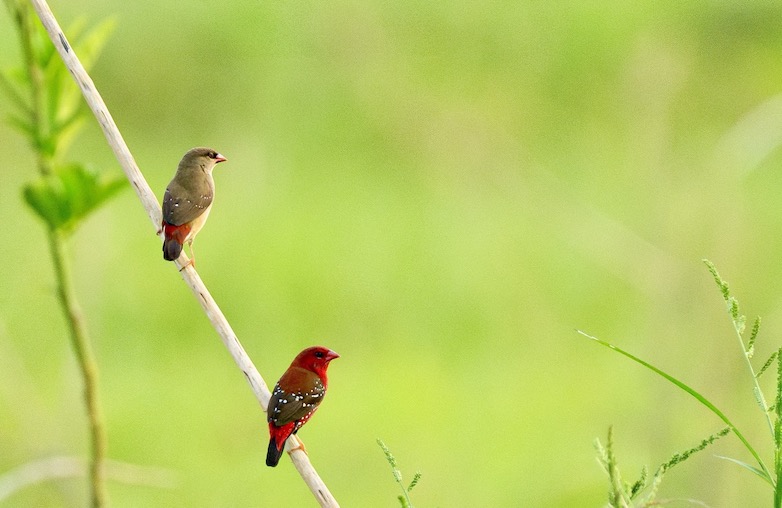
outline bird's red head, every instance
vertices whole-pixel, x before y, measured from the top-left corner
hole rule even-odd
[[[326,371],[331,360],[338,358],[341,356],[334,351],[322,346],[314,346],[304,350],[296,356],[290,367],[299,367],[316,373],[324,380],[326,376]]]

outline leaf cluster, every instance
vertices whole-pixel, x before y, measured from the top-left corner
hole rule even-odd
[[[72,232],[80,221],[119,191],[127,187],[127,181],[123,178],[115,178],[93,172],[76,163],[56,167],[51,174],[42,176],[25,186],[23,193],[25,201],[50,228],[68,233]]]
[[[64,161],[64,155],[83,126],[87,113],[78,88],[74,83],[41,24],[33,14],[29,3],[18,0],[5,0],[18,29],[23,60],[18,66],[0,70],[0,86],[14,108],[7,118],[7,122],[27,138],[38,157],[39,177],[25,186],[23,193],[25,201],[50,229],[66,233],[72,232],[80,221],[123,188],[127,187],[127,180],[121,175],[99,174],[81,164]],[[74,41],[73,46],[80,54],[85,67],[90,67],[96,60],[113,27],[113,22],[105,21],[88,30],[81,19],[68,30]]]

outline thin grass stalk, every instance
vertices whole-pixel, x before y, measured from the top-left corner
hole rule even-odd
[[[751,375],[754,383],[753,391],[764,414],[772,437],[774,437],[776,432],[774,423],[772,421],[770,412],[759,383],[759,376],[752,365],[750,353],[751,349],[743,342],[743,333],[745,326],[745,317],[739,313],[738,302],[730,293],[728,283],[721,277],[714,264],[709,259],[702,259],[703,263],[705,264],[719,286],[731,317],[732,324],[744,358],[745,364]],[[752,335],[753,339],[756,338],[759,321],[756,321]],[[750,347],[754,347],[753,343]]]
[[[771,413],[763,395],[759,382],[759,377],[756,373],[752,364],[749,354],[747,354],[747,349],[744,343],[740,327],[737,322],[733,319],[734,329],[741,348],[746,366],[750,373],[754,384],[753,391],[764,414],[772,437],[776,434],[775,426],[771,418]]]

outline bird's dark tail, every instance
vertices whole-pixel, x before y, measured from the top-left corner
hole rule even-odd
[[[173,261],[179,258],[180,255],[183,248],[183,245],[173,238],[165,238],[163,245],[163,256],[165,260],[169,261]]]
[[[267,455],[266,461],[266,465],[270,467],[276,467],[280,459],[284,449],[284,445],[278,449],[276,443],[276,441],[273,436],[270,440]]]
[[[162,220],[162,228],[164,233],[163,254],[164,259],[168,261],[173,261],[178,259],[183,249],[183,246],[191,230],[189,223],[177,226]]]

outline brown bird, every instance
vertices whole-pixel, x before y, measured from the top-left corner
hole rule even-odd
[[[185,243],[190,244],[191,259],[189,264],[195,264],[193,241],[208,217],[214,198],[215,189],[212,172],[216,164],[225,161],[225,157],[213,149],[202,147],[198,147],[190,150],[184,155],[179,164],[175,175],[165,190],[162,208],[162,229],[164,233],[163,254],[164,259],[170,261],[178,259]]]
[[[266,464],[272,467],[277,465],[282,454],[285,443],[291,434],[295,434],[310,418],[318,408],[326,392],[328,382],[326,372],[330,361],[339,357],[337,353],[325,347],[315,346],[306,349],[299,353],[275,386],[267,408],[267,418],[270,434],[270,439],[267,453]]]

